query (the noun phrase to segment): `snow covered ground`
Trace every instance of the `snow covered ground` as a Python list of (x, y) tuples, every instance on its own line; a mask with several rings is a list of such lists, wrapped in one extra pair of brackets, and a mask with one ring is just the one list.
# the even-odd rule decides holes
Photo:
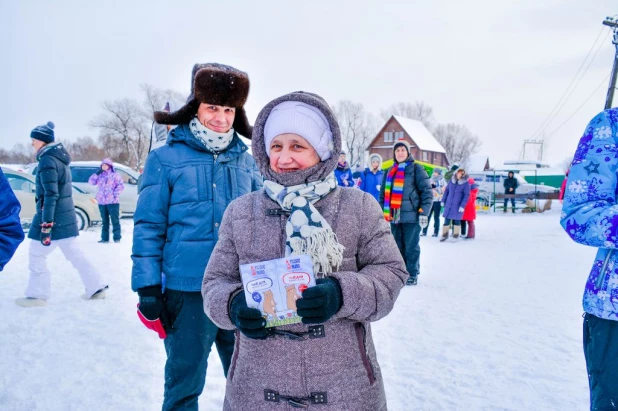
[[(418, 286), (404, 288), (391, 315), (373, 325), (378, 358), (382, 368), (390, 410), (584, 410), (588, 408), (587, 378), (582, 350), (581, 295), (595, 250), (574, 244), (564, 233), (558, 223), (559, 209), (542, 214), (479, 214), (476, 240), (440, 243), (434, 238), (422, 238), (421, 275)], [(142, 326), (135, 313), (136, 296), (130, 289), (132, 221), (123, 219), (123, 241), (119, 244), (97, 244), (98, 231), (85, 232), (80, 239), (87, 254), (104, 272), (111, 287), (105, 301), (85, 301), (80, 298), (81, 284), (75, 271), (58, 250), (51, 256), (52, 298), (46, 307), (26, 309), (15, 306), (13, 299), (22, 295), (28, 276), (27, 239), (0, 275), (0, 410), (151, 410), (161, 409), (165, 349), (156, 334)], [(225, 384), (218, 355), (211, 355), (205, 391), (199, 401), (202, 410), (221, 410)]]

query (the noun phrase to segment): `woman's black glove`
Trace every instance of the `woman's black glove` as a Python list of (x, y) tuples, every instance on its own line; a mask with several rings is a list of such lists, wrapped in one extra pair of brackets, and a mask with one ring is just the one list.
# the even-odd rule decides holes
[(242, 292), (234, 296), (230, 304), (229, 312), (232, 323), (246, 336), (253, 339), (264, 339), (268, 337), (269, 333), (266, 327), (266, 319), (262, 317), (260, 310), (253, 308), (249, 308), (247, 305), (245, 296)]
[(332, 277), (327, 277), (316, 280), (316, 286), (308, 288), (302, 292), (302, 298), (296, 301), (297, 310), (297, 314), (301, 317), (304, 324), (319, 324), (327, 321), (342, 308), (343, 300), (342, 292), (338, 280)]

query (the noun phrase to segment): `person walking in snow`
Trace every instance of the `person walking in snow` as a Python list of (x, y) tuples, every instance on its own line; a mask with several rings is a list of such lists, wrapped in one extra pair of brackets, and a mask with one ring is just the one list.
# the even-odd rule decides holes
[(335, 170), (335, 174), (337, 181), (337, 185), (344, 187), (354, 187), (354, 182), (352, 173), (346, 160), (346, 154), (342, 152), (339, 156), (339, 159)]
[(13, 256), (18, 246), (24, 239), (24, 234), (19, 217), (21, 206), (4, 174), (0, 168), (0, 197), (3, 201), (0, 201), (0, 272)]
[(121, 238), (121, 230), (119, 218), (120, 214), (119, 196), (124, 189), (124, 185), (121, 176), (115, 172), (112, 160), (106, 157), (102, 162), (98, 171), (89, 177), (89, 184), (98, 186), (96, 197), (102, 219), (102, 226), (100, 243), (109, 243), (109, 227), (111, 218), (113, 230), (113, 242), (118, 243)]
[[(207, 267), (202, 288), (205, 312), (222, 328), (239, 330), (233, 365), (229, 371), (223, 407), (224, 411), (305, 408), (320, 410), (386, 410), (386, 399), (381, 370), (377, 361), (370, 324), (384, 317), (391, 311), (408, 275), (389, 229), (375, 200), (367, 192), (338, 188), (333, 173), (341, 146), (340, 128), (328, 104), (319, 96), (305, 92), (294, 92), (271, 101), (260, 111), (255, 124), (252, 149), (259, 167), (266, 179), (263, 189), (235, 200), (226, 210), (220, 230), (220, 238)], [(318, 284), (303, 291), (301, 298), (296, 300), (297, 313), (303, 322), (268, 329), (260, 310), (247, 306), (238, 265), (301, 254), (306, 247), (313, 262)], [(316, 248), (307, 247), (317, 241), (325, 246)]]
[(467, 177), (470, 185), (470, 195), (464, 210), (461, 223), (461, 236), (465, 239), (474, 239), (475, 237), (476, 202), (479, 189), (479, 184), (475, 182), (474, 178)]
[(234, 332), (217, 327), (204, 312), (201, 288), (204, 272), (218, 239), (223, 214), (229, 203), (236, 198), (261, 188), (262, 180), (254, 160), (239, 135), (252, 136), (244, 108), (249, 91), (249, 78), (246, 73), (227, 65), (209, 63), (194, 65), (191, 76), (191, 94), (186, 105), (174, 112), (155, 112), (155, 121), (160, 124), (178, 125), (170, 131), (166, 144), (150, 153), (145, 166), (134, 222), (132, 289), (139, 294), (139, 316), (147, 327), (155, 329), (164, 340), (166, 356), (163, 410), (198, 410), (198, 396), (204, 389), (209, 353), (214, 342), (226, 376), (234, 348)]
[(433, 201), (430, 212), (428, 216), (428, 224), (423, 230), (422, 235), (425, 236), (427, 235), (429, 223), (430, 223), (433, 215), (434, 221), (434, 231), (432, 237), (437, 237), (440, 226), (440, 215), (442, 206), (441, 203), (446, 185), (446, 181), (442, 176), (443, 171), (441, 168), (435, 167), (430, 178), (430, 184), (432, 189)]
[(448, 239), (451, 222), (453, 225), (453, 239), (459, 238), (461, 231), (461, 222), (465, 208), (470, 195), (470, 185), (465, 175), (465, 170), (460, 168), (455, 173), (448, 182), (443, 197), (444, 210), (443, 214), (444, 218), (442, 237), (440, 241), (444, 241)]
[[(516, 194), (516, 190), (518, 187), (518, 182), (514, 175), (514, 171), (508, 171), (508, 177), (504, 181), (503, 186), (504, 184), (505, 194)], [(515, 203), (515, 199), (511, 197), (512, 211), (514, 213), (516, 212)], [(503, 210), (505, 214), (507, 211), (508, 198), (504, 198), (504, 208)]]
[(33, 129), (30, 135), (32, 145), (36, 152), (37, 165), (35, 198), (36, 210), (28, 236), (31, 240), (29, 247), (29, 281), (24, 298), (15, 299), (15, 303), (23, 307), (44, 306), (51, 295), (51, 274), (46, 265), (47, 256), (58, 247), (78, 272), (85, 288), (85, 293), (81, 296), (86, 299), (105, 299), (105, 291), (108, 287), (101, 279), (101, 275), (97, 268), (86, 259), (77, 240), (79, 233), (72, 195), (73, 191), (70, 167), (71, 157), (61, 143), (55, 142), (54, 123), (49, 122)]
[(382, 158), (378, 153), (374, 153), (369, 156), (370, 168), (366, 168), (361, 176), (360, 189), (370, 194), (379, 202), (380, 190), (383, 178), (383, 172), (381, 168), (382, 164)]
[(618, 107), (600, 113), (591, 120), (578, 144), (567, 181), (560, 223), (569, 236), (578, 243), (597, 248), (598, 250), (586, 283), (583, 299), (583, 308), (585, 312), (583, 323), (583, 345), (590, 390), (590, 410), (614, 410), (618, 405), (618, 251), (616, 197), (618, 160), (614, 154), (618, 144)]
[(417, 284), (420, 271), (420, 231), (428, 225), (428, 215), (431, 209), (433, 196), (429, 178), (423, 166), (417, 163), (411, 155), (409, 147), (405, 142), (399, 141), (393, 147), (394, 164), (384, 174), (380, 195), (380, 203), (383, 207), (385, 219), (391, 223), (391, 230), (400, 251), (405, 262), (409, 277), (406, 284), (411, 286)]

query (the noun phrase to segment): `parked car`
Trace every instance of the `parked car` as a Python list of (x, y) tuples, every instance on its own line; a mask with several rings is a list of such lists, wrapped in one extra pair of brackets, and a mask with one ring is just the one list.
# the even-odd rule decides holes
[[(139, 174), (129, 167), (118, 163), (114, 163), (114, 169), (122, 178), (124, 185), (124, 189), (119, 198), (120, 202), (120, 211), (122, 217), (131, 217), (134, 213), (136, 208), (138, 195), (137, 186)], [(85, 192), (96, 195), (98, 189), (97, 186), (88, 184), (88, 180), (100, 167), (101, 162), (97, 161), (74, 161), (69, 164), (71, 171), (73, 185)], [(36, 175), (36, 164), (29, 166), (29, 172)]]
[[(33, 218), (36, 213), (36, 205), (35, 196), (36, 186), (35, 179), (33, 175), (5, 168), (1, 168), (21, 205), (20, 219), (25, 230), (28, 229)], [(92, 195), (84, 192), (73, 184), (73, 198), (79, 230), (84, 230), (90, 227), (98, 225), (102, 223), (97, 201)]]

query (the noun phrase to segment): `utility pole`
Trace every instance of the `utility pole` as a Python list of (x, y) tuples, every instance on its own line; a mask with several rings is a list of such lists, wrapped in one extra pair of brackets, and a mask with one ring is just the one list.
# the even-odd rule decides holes
[(618, 75), (618, 22), (616, 17), (606, 17), (602, 24), (612, 28), (614, 33), (612, 42), (616, 49), (614, 61), (608, 91), (605, 104), (605, 110), (610, 109), (612, 106), (614, 92)]

